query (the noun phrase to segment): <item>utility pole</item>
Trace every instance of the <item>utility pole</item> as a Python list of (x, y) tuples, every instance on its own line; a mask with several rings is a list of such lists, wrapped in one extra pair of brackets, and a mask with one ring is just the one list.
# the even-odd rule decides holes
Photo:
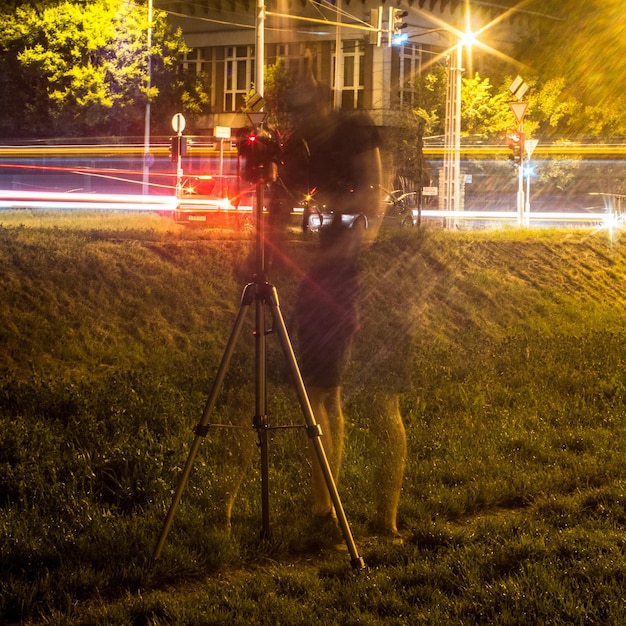
[(265, 60), (264, 56), (265, 34), (265, 25), (266, 9), (264, 0), (257, 0), (256, 33), (256, 45), (255, 50), (256, 54), (255, 75), (255, 89), (257, 94), (263, 97), (264, 87), (264, 66)]
[(539, 141), (535, 139), (533, 140), (526, 140), (524, 145), (527, 157), (526, 174), (526, 188), (525, 211), (525, 225), (529, 225), (530, 221), (530, 189), (531, 163), (532, 155)]
[(529, 87), (518, 74), (518, 76), (509, 87), (509, 91), (517, 98), (517, 102), (510, 102), (510, 107), (518, 123), (519, 132), (521, 139), (521, 145), (518, 168), (518, 184), (517, 201), (518, 225), (522, 226), (526, 223), (523, 173), (524, 165), (524, 146), (523, 121), (528, 105), (528, 101), (521, 101)]
[(143, 177), (142, 183), (142, 194), (145, 195), (149, 194), (149, 170), (151, 165), (150, 140), (151, 125), (150, 121), (151, 111), (151, 95), (150, 97), (152, 67), (151, 60), (153, 4), (152, 0), (148, 0), (148, 19), (147, 42), (147, 96), (145, 112), (144, 137)]
[(460, 142), (461, 120), (461, 98), (462, 76), (463, 69), (462, 64), (462, 54), (463, 44), (461, 39), (456, 46), (456, 60), (450, 59), (450, 65), (448, 69), (448, 82), (446, 104), (445, 137), (445, 143), (443, 173), (443, 211), (456, 211), (461, 209), (460, 202)]

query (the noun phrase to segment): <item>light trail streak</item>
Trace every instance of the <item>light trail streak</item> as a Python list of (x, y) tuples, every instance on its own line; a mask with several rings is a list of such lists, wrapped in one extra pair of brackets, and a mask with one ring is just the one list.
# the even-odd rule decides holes
[[(0, 158), (15, 161), (22, 159), (65, 159), (88, 157), (107, 159), (142, 158), (137, 146), (121, 146), (74, 146), (70, 147), (48, 146), (33, 147), (29, 146), (10, 147), (0, 146)], [(540, 155), (595, 157), (603, 157), (626, 158), (626, 143), (583, 143), (572, 141), (571, 142), (538, 144), (533, 154)], [(136, 169), (104, 168), (83, 167), (79, 165), (73, 166), (36, 165), (31, 163), (5, 163), (0, 163), (0, 168), (47, 169), (60, 172), (75, 171), (90, 173), (95, 171), (125, 175), (141, 175), (140, 171)], [(506, 155), (510, 155), (510, 148), (507, 144), (466, 143), (461, 145), (461, 153), (468, 155), (480, 155), (484, 157)], [(203, 159), (214, 159), (220, 156), (219, 150), (215, 145), (189, 143), (187, 159), (193, 162), (199, 162)], [(423, 153), (427, 156), (438, 156), (443, 154), (445, 146), (426, 142)], [(238, 155), (236, 149), (230, 147), (224, 149), (224, 159), (234, 161)], [(153, 150), (154, 155), (169, 159), (169, 148), (163, 148), (158, 151)], [(150, 175), (175, 177), (175, 173), (160, 171), (153, 169)]]
[[(513, 221), (517, 221), (518, 217), (517, 211), (474, 211), (470, 210), (450, 211), (444, 211), (436, 209), (421, 210), (421, 217), (443, 219), (450, 218), (473, 221), (478, 220)], [(530, 212), (529, 221), (578, 222), (605, 222), (611, 217), (605, 212), (561, 212), (556, 211), (552, 212)]]
[[(135, 185), (143, 185), (142, 181), (139, 179), (141, 172), (137, 170), (129, 170), (98, 168), (98, 169), (55, 166), (45, 166), (26, 164), (8, 164), (0, 163), (0, 169), (7, 169), (30, 170), (37, 172), (54, 172), (66, 174), (72, 174), (104, 179), (117, 182), (129, 183)], [(150, 183), (150, 187), (170, 190), (174, 191), (176, 187), (175, 185), (176, 175), (172, 173), (151, 171), (151, 177), (169, 178), (173, 180), (171, 184)], [(139, 177), (137, 179), (131, 178), (124, 178), (123, 175)]]
[[(180, 205), (189, 209), (195, 206), (199, 208), (217, 207), (215, 201), (205, 200), (181, 200), (173, 196), (150, 196), (130, 194), (115, 194), (51, 192), (23, 192), (12, 190), (0, 190), (0, 209), (7, 210), (15, 209), (94, 210), (160, 212), (173, 212)], [(601, 224), (605, 227), (615, 228), (623, 222), (613, 214), (605, 212), (558, 212), (530, 212), (530, 222), (544, 222)], [(471, 221), (488, 221), (517, 223), (517, 211), (459, 211), (421, 210), (421, 218), (448, 219)], [(252, 207), (240, 207), (239, 212), (245, 212)]]
[(8, 190), (0, 190), (0, 210), (20, 209), (97, 210), (163, 212), (175, 211), (178, 201), (175, 196), (153, 196), (129, 194), (120, 194), (49, 192), (40, 192)]

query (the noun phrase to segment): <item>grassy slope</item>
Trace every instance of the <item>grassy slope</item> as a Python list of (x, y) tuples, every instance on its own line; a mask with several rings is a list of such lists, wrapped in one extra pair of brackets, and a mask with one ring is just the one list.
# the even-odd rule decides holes
[[(421, 238), (411, 233), (379, 240), (364, 257), (366, 301), (363, 348), (358, 349), (347, 392), (352, 426), (341, 493), (358, 533), (368, 518), (368, 494), (362, 486), (368, 470), (353, 461), (367, 458), (367, 408), (358, 403), (361, 381), (383, 380), (372, 357), (391, 344), (396, 320), (410, 320), (399, 330), (411, 339), (412, 384), (402, 400), (411, 449), (400, 521), (412, 532), (413, 558), (373, 547), (366, 556), (382, 599), (374, 600), (365, 582), (356, 583), (361, 615), (401, 615), (413, 610), (412, 619), (437, 622), (436, 607), (446, 619), (491, 619), (505, 608), (513, 615), (533, 586), (551, 584), (550, 573), (531, 571), (543, 554), (536, 541), (546, 542), (555, 528), (543, 529), (543, 519), (555, 519), (555, 527), (577, 525), (581, 511), (607, 506), (620, 510), (623, 423), (626, 251), (599, 232), (511, 232), (488, 234), (430, 233)], [(201, 233), (187, 233), (152, 222), (147, 230), (131, 220), (113, 228), (93, 223), (70, 230), (52, 228), (50, 224), (5, 227), (0, 230), (0, 340), (5, 397), (17, 382), (29, 386), (34, 378), (74, 385), (127, 375), (167, 381), (183, 396), (175, 401), (187, 415), (193, 415), (220, 358), (247, 274), (243, 269), (250, 248), (247, 239), (212, 239)], [(341, 603), (334, 591), (337, 573), (332, 566), (321, 578), (304, 567), (298, 577), (271, 570), (261, 584), (276, 593), (272, 581), (299, 605), (303, 597), (325, 609)], [(197, 546), (180, 548), (181, 537), (170, 539), (179, 549), (166, 553), (163, 578), (174, 583), (198, 557)], [(297, 281), (294, 270), (273, 272), (287, 318)], [(530, 506), (532, 523), (515, 521), (514, 513), (500, 523), (481, 521), (488, 511)], [(598, 544), (598, 554), (614, 554), (603, 539), (582, 532), (569, 543), (562, 537), (558, 554), (575, 550), (578, 540)], [(134, 599), (132, 609), (152, 616), (172, 604), (158, 593), (149, 600)], [(555, 602), (527, 598), (527, 619), (541, 617)], [(385, 605), (383, 584), (406, 590), (396, 608)], [(231, 603), (243, 594), (249, 578), (237, 574), (230, 581)], [(460, 537), (436, 520), (472, 523), (472, 533)], [(231, 387), (252, 374), (249, 361), (236, 361)], [(99, 498), (116, 510), (136, 509), (117, 493)], [(141, 430), (131, 433), (140, 448), (158, 449), (155, 441)], [(256, 507), (254, 485), (247, 505), (244, 494), (240, 512), (243, 517)], [(146, 417), (147, 428), (161, 435), (169, 432), (162, 422)], [(292, 251), (297, 263), (307, 256), (308, 244), (300, 243)], [(589, 490), (601, 489), (602, 503), (589, 503)], [(284, 494), (277, 496), (277, 510), (292, 506)], [(131, 580), (142, 575), (125, 571), (122, 584), (132, 588)], [(120, 411), (150, 411), (139, 402)], [(458, 572), (475, 561), (481, 564), (477, 571)], [(121, 480), (98, 489), (122, 490)], [(573, 608), (561, 597), (560, 616)], [(396, 313), (391, 325), (381, 303)], [(179, 624), (194, 610), (179, 609)], [(92, 434), (95, 446), (103, 433), (97, 427)], [(29, 437), (44, 439), (39, 425)], [(238, 617), (242, 624), (251, 618), (246, 609)], [(193, 524), (183, 510), (180, 525)], [(225, 615), (235, 609), (223, 599)], [(197, 469), (206, 480), (212, 469)], [(99, 460), (109, 470), (110, 458)], [(519, 546), (516, 536), (529, 536)], [(179, 444), (172, 454), (184, 455)], [(121, 542), (120, 551), (133, 549)]]
[[(126, 229), (118, 231), (15, 228), (0, 230), (0, 266), (3, 276), (0, 310), (4, 372), (26, 376), (32, 371), (71, 376), (72, 372), (95, 374), (99, 368), (149, 367), (163, 363), (162, 355), (185, 359), (198, 342), (209, 345), (226, 337), (238, 304), (241, 288), (251, 275), (244, 269), (251, 242), (244, 240), (212, 240), (176, 232)], [(365, 291), (381, 290), (390, 308), (410, 308), (418, 339), (433, 345), (463, 344), (463, 337), (475, 333), (498, 340), (517, 333), (519, 327), (549, 334), (602, 328), (607, 314), (614, 325), (615, 311), (625, 303), (624, 253), (619, 245), (610, 245), (603, 234), (539, 232), (528, 236), (513, 232), (502, 234), (432, 234), (422, 239), (409, 235), (377, 243), (365, 257)], [(279, 289), (283, 309), (288, 312), (293, 293), (294, 274), (277, 270), (270, 277)], [(306, 263), (300, 248), (309, 244), (297, 244), (293, 253), (297, 263)]]

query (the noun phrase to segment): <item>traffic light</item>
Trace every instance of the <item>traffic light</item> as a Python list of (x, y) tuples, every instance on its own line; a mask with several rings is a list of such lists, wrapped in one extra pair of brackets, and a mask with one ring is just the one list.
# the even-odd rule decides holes
[(255, 184), (271, 182), (276, 180), (278, 165), (281, 161), (281, 153), (282, 145), (276, 132), (271, 130), (265, 130), (248, 129), (239, 137), (237, 145), (240, 161), (241, 175), (245, 181)]
[(181, 135), (178, 135), (171, 138), (170, 153), (171, 161), (175, 163), (178, 162), (179, 156), (186, 156), (187, 152), (187, 138)]
[(407, 24), (404, 20), (408, 15), (408, 11), (392, 7), (389, 7), (388, 30), (388, 46), (401, 44), (407, 37), (406, 33), (402, 33), (402, 30), (406, 28)]
[(524, 133), (516, 130), (509, 133), (507, 137), (507, 142), (512, 152), (509, 157), (517, 167), (521, 164), (523, 155), (524, 145)]

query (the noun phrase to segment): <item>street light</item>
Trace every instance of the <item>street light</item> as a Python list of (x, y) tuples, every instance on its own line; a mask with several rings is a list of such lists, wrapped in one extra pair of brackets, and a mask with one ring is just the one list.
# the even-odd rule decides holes
[(454, 61), (450, 59), (448, 71), (448, 81), (446, 103), (444, 162), (443, 169), (443, 211), (458, 211), (462, 209), (460, 175), (460, 144), (461, 122), (461, 94), (463, 66), (463, 45), (470, 47), (475, 40), (473, 33), (467, 32), (459, 40), (455, 47), (456, 55)]
[(263, 96), (264, 92), (264, 76), (265, 54), (265, 30), (266, 8), (264, 0), (257, 0), (256, 7), (255, 47), (256, 62), (255, 67), (255, 90), (258, 95)]
[(150, 135), (151, 97), (150, 93), (151, 89), (151, 79), (152, 69), (151, 58), (152, 36), (152, 23), (153, 5), (152, 0), (148, 1), (148, 19), (147, 42), (147, 95), (145, 111), (144, 138), (143, 178), (142, 191), (143, 195), (149, 194), (149, 169), (151, 164), (150, 149)]

